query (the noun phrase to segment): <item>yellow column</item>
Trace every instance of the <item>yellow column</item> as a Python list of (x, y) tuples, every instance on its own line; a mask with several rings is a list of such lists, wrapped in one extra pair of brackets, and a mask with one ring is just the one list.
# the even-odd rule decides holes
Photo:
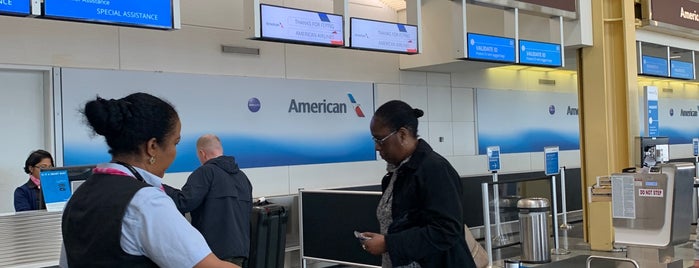
[(610, 202), (589, 202), (586, 189), (595, 183), (597, 176), (603, 176), (618, 172), (623, 168), (631, 165), (629, 150), (632, 136), (629, 129), (629, 103), (636, 100), (628, 98), (635, 95), (637, 81), (635, 49), (634, 0), (592, 0), (593, 46), (580, 49), (578, 62), (579, 82), (580, 131), (581, 137), (581, 157), (583, 197), (583, 224), (585, 228), (584, 235), (592, 250), (612, 250), (614, 237), (612, 223)]

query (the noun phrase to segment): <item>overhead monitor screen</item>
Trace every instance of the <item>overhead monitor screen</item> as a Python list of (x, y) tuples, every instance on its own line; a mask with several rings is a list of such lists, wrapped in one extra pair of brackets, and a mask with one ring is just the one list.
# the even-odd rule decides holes
[(296, 9), (284, 7), (260, 4), (261, 34), (261, 39), (275, 41), (297, 43), (322, 45), (333, 46), (344, 46), (343, 21), (343, 17), (339, 15)]
[(350, 47), (353, 48), (380, 51), (409, 54), (418, 54), (418, 30), (417, 26), (397, 23), (379, 21), (355, 18), (350, 18)]
[(687, 62), (676, 60), (670, 60), (670, 76), (674, 78), (685, 79), (690, 79), (688, 80), (694, 79), (694, 68), (692, 63), (691, 62)]
[(0, 0), (0, 14), (19, 15), (30, 15), (30, 0)]
[(515, 42), (513, 38), (509, 38), (496, 36), (477, 34), (471, 33), (467, 33), (468, 59), (515, 63)]
[(173, 29), (173, 7), (172, 0), (152, 0), (136, 1), (114, 0), (44, 0), (44, 16), (50, 18), (120, 25), (139, 27), (163, 29)]
[(667, 59), (658, 57), (643, 55), (641, 64), (641, 74), (657, 76), (661, 76), (668, 77), (668, 63)]
[(519, 64), (540, 65), (554, 67), (562, 67), (561, 52), (561, 48), (560, 44), (541, 42), (523, 40), (519, 40)]

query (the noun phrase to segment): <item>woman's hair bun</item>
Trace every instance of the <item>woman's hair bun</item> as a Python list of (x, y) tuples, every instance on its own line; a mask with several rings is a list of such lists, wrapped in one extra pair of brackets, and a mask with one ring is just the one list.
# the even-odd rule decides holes
[(423, 110), (417, 108), (413, 108), (413, 112), (416, 118), (419, 118), (423, 116), (424, 114)]

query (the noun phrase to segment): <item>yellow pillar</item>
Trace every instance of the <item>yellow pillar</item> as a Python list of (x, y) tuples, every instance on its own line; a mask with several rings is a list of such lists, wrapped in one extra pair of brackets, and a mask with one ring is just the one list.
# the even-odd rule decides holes
[(632, 136), (629, 128), (629, 105), (633, 106), (634, 99), (628, 97), (635, 96), (637, 73), (636, 75), (634, 8), (634, 0), (592, 0), (593, 46), (580, 49), (578, 62), (579, 82), (579, 105), (581, 109), (580, 118), (582, 183), (583, 195), (583, 215), (584, 235), (592, 250), (600, 250), (607, 251), (613, 248), (614, 237), (612, 223), (610, 202), (589, 202), (586, 188), (596, 183), (596, 177), (609, 175), (631, 165), (629, 150)]

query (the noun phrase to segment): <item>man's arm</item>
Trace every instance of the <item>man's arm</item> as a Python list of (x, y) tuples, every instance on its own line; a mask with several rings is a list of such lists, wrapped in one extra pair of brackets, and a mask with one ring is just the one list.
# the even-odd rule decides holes
[(182, 213), (187, 213), (197, 208), (201, 204), (208, 194), (213, 173), (208, 167), (202, 166), (194, 171), (188, 178), (187, 181), (181, 190), (165, 185), (163, 186), (166, 194), (172, 198), (178, 210)]

